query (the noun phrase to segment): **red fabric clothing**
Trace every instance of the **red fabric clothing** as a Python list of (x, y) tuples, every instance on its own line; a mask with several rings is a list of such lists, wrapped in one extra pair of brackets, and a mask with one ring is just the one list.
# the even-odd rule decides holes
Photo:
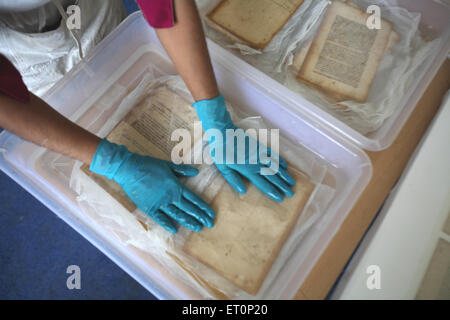
[(1, 92), (21, 102), (28, 103), (30, 99), (30, 95), (28, 90), (22, 79), (21, 75), (18, 71), (8, 59), (4, 56), (0, 54), (0, 92)]
[(173, 27), (175, 22), (173, 0), (136, 0), (143, 13), (144, 17), (151, 26), (155, 28), (168, 28)]

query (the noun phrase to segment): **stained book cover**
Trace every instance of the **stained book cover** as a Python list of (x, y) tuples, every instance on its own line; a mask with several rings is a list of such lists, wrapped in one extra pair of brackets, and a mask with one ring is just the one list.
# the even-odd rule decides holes
[(297, 78), (301, 81), (318, 87), (331, 95), (360, 102), (365, 102), (369, 93), (370, 88), (391, 37), (392, 25), (385, 20), (381, 20), (381, 29), (369, 29), (366, 24), (370, 15), (353, 6), (334, 0), (327, 11), (320, 27), (303, 62)]
[(205, 18), (207, 23), (213, 28), (222, 33), (233, 41), (245, 44), (256, 49), (264, 49), (287, 22), (305, 0), (222, 0)]
[(198, 233), (192, 233), (184, 245), (184, 250), (199, 261), (208, 266), (240, 288), (253, 295), (257, 294), (281, 249), (296, 223), (314, 189), (314, 185), (304, 175), (290, 171), (297, 184), (293, 189), (295, 195), (291, 198), (286, 198), (280, 203), (270, 199), (252, 184), (247, 184), (247, 191), (246, 195), (239, 195), (220, 175), (211, 183), (221, 187), (210, 203), (216, 214), (215, 226), (211, 229), (205, 229)]

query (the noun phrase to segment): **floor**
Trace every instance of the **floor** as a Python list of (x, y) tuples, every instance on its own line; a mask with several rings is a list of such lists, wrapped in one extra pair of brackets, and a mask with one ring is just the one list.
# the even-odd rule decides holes
[[(156, 299), (152, 295), (64, 222), (4, 174), (0, 173), (0, 299)], [(73, 273), (67, 274), (67, 268), (72, 265), (80, 266), (80, 289), (68, 289), (67, 280)], [(138, 8), (133, 0), (123, 0), (129, 14)]]

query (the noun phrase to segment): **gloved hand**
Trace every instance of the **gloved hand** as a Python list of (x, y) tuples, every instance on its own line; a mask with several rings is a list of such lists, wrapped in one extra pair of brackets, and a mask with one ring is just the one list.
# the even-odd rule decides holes
[[(240, 164), (236, 161), (227, 164), (226, 154), (227, 144), (231, 144), (232, 138), (226, 136), (226, 130), (231, 129), (235, 130), (240, 129), (235, 126), (226, 107), (225, 101), (222, 95), (210, 100), (202, 100), (193, 104), (201, 121), (204, 130), (216, 129), (222, 132), (223, 138), (216, 141), (213, 135), (209, 137), (209, 144), (211, 151), (211, 155), (218, 169), (233, 188), (240, 193), (245, 193), (246, 189), (245, 185), (240, 175), (245, 177), (264, 193), (272, 199), (280, 202), (283, 201), (282, 193), (289, 197), (294, 196), (291, 187), (295, 185), (295, 181), (287, 171), (287, 163), (279, 156), (279, 170), (273, 175), (261, 175), (261, 169), (270, 167), (270, 163), (260, 157), (260, 149), (264, 146), (255, 141), (251, 136), (246, 135), (245, 149), (237, 149), (237, 145), (236, 141), (234, 142), (235, 160), (237, 160), (238, 152), (245, 152), (245, 163)], [(216, 152), (222, 142), (222, 157)], [(272, 153), (271, 149), (267, 147), (267, 155), (270, 159)], [(250, 148), (252, 139), (258, 148)]]
[(141, 210), (152, 218), (159, 224), (171, 233), (176, 233), (177, 229), (173, 220), (193, 231), (201, 231), (202, 225), (212, 228), (215, 214), (211, 207), (191, 191), (181, 184), (177, 176), (191, 177), (198, 174), (198, 170), (190, 166), (184, 165), (177, 165), (168, 161), (158, 159), (129, 152), (127, 148), (110, 142), (104, 139), (99, 144), (90, 166), (90, 170), (115, 181), (120, 184), (127, 195)]

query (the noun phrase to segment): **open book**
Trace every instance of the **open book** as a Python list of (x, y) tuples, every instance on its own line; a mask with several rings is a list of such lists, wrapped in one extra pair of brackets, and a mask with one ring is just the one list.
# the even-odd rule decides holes
[[(315, 186), (301, 171), (291, 172), (297, 184), (293, 189), (296, 194), (291, 198), (287, 198), (281, 203), (271, 200), (251, 184), (247, 184), (247, 194), (241, 195), (233, 190), (215, 168), (206, 165), (200, 171), (200, 176), (203, 170), (214, 170), (216, 174), (206, 183), (206, 187), (200, 196), (212, 206), (216, 213), (215, 226), (211, 229), (205, 228), (199, 233), (191, 232), (181, 249), (239, 287), (251, 294), (257, 293), (280, 250), (304, 208)], [(198, 120), (195, 110), (185, 99), (169, 88), (160, 88), (136, 105), (112, 131), (107, 138), (112, 142), (127, 146), (129, 151), (169, 160), (173, 143), (170, 138), (173, 129), (184, 128), (193, 132), (194, 122)], [(91, 172), (85, 165), (83, 171), (132, 213), (137, 208), (115, 182)], [(195, 274), (196, 278), (207, 284), (207, 279), (202, 279), (202, 275)], [(178, 257), (175, 261), (186, 269), (188, 269)], [(194, 141), (191, 146), (198, 142)]]
[(263, 50), (287, 22), (305, 0), (222, 0), (205, 18), (206, 22), (213, 28), (222, 33), (233, 41), (245, 44), (253, 48)]
[(339, 100), (348, 99), (360, 102), (365, 102), (369, 93), (371, 85), (376, 74), (379, 65), (387, 49), (391, 48), (398, 39), (398, 34), (392, 32), (392, 24), (385, 20), (381, 20), (381, 29), (368, 29), (367, 22), (370, 15), (351, 4), (346, 4), (340, 1), (334, 1), (327, 11), (320, 27), (310, 47), (300, 51), (296, 58), (296, 64), (302, 64), (297, 79), (301, 81), (315, 86), (332, 96), (339, 97)]

